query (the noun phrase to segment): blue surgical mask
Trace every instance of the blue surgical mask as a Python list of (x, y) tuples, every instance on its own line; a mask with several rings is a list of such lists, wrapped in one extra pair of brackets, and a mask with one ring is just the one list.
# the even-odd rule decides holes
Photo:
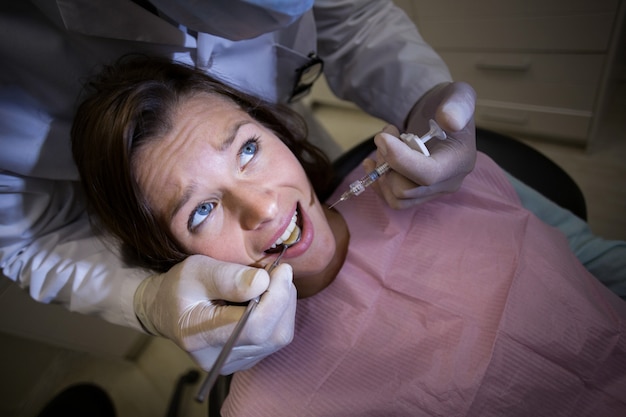
[(311, 8), (314, 2), (313, 0), (297, 1), (299, 0), (242, 0), (242, 2), (251, 4), (273, 12), (277, 13), (295, 20)]
[(179, 0), (175, 2), (171, 2), (160, 0), (151, 0), (151, 3), (177, 22), (199, 32), (204, 32), (234, 41), (255, 38), (263, 34), (285, 28), (291, 24), (312, 8), (314, 0), (213, 0), (202, 2), (195, 0)]

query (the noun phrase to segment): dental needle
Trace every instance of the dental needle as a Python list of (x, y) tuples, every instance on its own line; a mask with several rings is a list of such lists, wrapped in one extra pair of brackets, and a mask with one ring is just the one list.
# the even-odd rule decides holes
[[(360, 195), (364, 190), (383, 176), (390, 168), (389, 164), (385, 162), (363, 177), (349, 185), (349, 189), (342, 194), (339, 199), (328, 207), (332, 208), (341, 202), (345, 201), (352, 197)], [(408, 133), (401, 134), (400, 137), (409, 147), (422, 153), (426, 156), (430, 156), (430, 153), (424, 144), (434, 137), (443, 140), (447, 138), (446, 134), (433, 119), (429, 120), (430, 130), (422, 137)]]
[[(249, 317), (260, 301), (260, 295), (250, 300), (243, 314), (219, 355), (201, 386), (195, 398), (199, 402), (203, 402), (214, 385), (226, 360), (231, 352)], [(282, 243), (283, 247), (279, 255), (270, 266), (267, 271), (270, 273), (275, 269), (288, 248), (299, 241), (301, 237), (301, 232), (297, 226), (293, 233), (298, 233), (295, 239), (292, 239), (293, 234), (288, 241)]]

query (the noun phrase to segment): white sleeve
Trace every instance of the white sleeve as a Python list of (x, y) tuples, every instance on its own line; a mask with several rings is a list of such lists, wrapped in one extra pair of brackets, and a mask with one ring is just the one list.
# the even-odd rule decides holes
[(0, 91), (0, 267), (4, 275), (29, 291), (34, 300), (46, 303), (60, 303), (72, 311), (98, 316), (113, 323), (137, 329), (141, 328), (134, 314), (133, 303), (134, 292), (142, 278), (148, 276), (146, 271), (130, 269), (94, 235), (85, 211), (76, 169), (72, 160), (69, 138), (71, 124), (62, 118), (54, 119), (34, 97), (18, 87), (6, 85)]
[(141, 326), (134, 313), (133, 304), (134, 293), (141, 280), (149, 275), (146, 271), (125, 267), (119, 257), (94, 234), (78, 198), (76, 182), (28, 178), (0, 171), (0, 266), (4, 275), (29, 291), (33, 299), (45, 303), (61, 303), (71, 311), (98, 316), (112, 323), (141, 330)]
[(387, 0), (315, 0), (314, 9), (318, 39), (318, 53), (325, 63), (324, 72), (330, 87), (337, 96), (353, 102), (370, 114), (401, 127), (411, 108), (422, 95), (437, 84), (451, 81), (451, 76), (444, 62), (422, 38), (414, 24), (403, 11)]

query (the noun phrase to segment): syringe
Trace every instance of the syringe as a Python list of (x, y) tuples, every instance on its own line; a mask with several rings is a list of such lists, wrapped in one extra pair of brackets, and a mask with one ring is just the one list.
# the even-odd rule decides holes
[[(385, 162), (360, 179), (350, 184), (349, 189), (341, 195), (339, 199), (328, 207), (332, 208), (341, 202), (347, 200), (352, 197), (360, 194), (369, 186), (382, 177), (390, 168), (389, 164)], [(401, 134), (400, 137), (409, 147), (422, 153), (427, 156), (431, 156), (425, 145), (427, 141), (434, 137), (443, 140), (447, 138), (446, 134), (432, 118), (429, 122), (430, 130), (421, 138), (413, 134)]]
[(377, 180), (390, 169), (390, 165), (385, 162), (376, 168), (368, 174), (360, 179), (351, 183), (348, 190), (342, 194), (340, 198), (328, 208), (332, 208), (339, 203), (348, 199), (353, 196), (357, 196), (363, 192), (366, 188)]

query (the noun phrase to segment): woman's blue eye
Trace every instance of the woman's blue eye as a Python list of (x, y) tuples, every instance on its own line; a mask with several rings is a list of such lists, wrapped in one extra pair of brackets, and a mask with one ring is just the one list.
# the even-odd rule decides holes
[(239, 152), (240, 163), (242, 167), (249, 163), (251, 159), (255, 156), (258, 151), (258, 138), (254, 138), (247, 141), (241, 148)]
[(194, 211), (191, 214), (188, 223), (188, 229), (192, 231), (202, 223), (210, 214), (215, 207), (214, 203), (205, 202), (196, 207)]

